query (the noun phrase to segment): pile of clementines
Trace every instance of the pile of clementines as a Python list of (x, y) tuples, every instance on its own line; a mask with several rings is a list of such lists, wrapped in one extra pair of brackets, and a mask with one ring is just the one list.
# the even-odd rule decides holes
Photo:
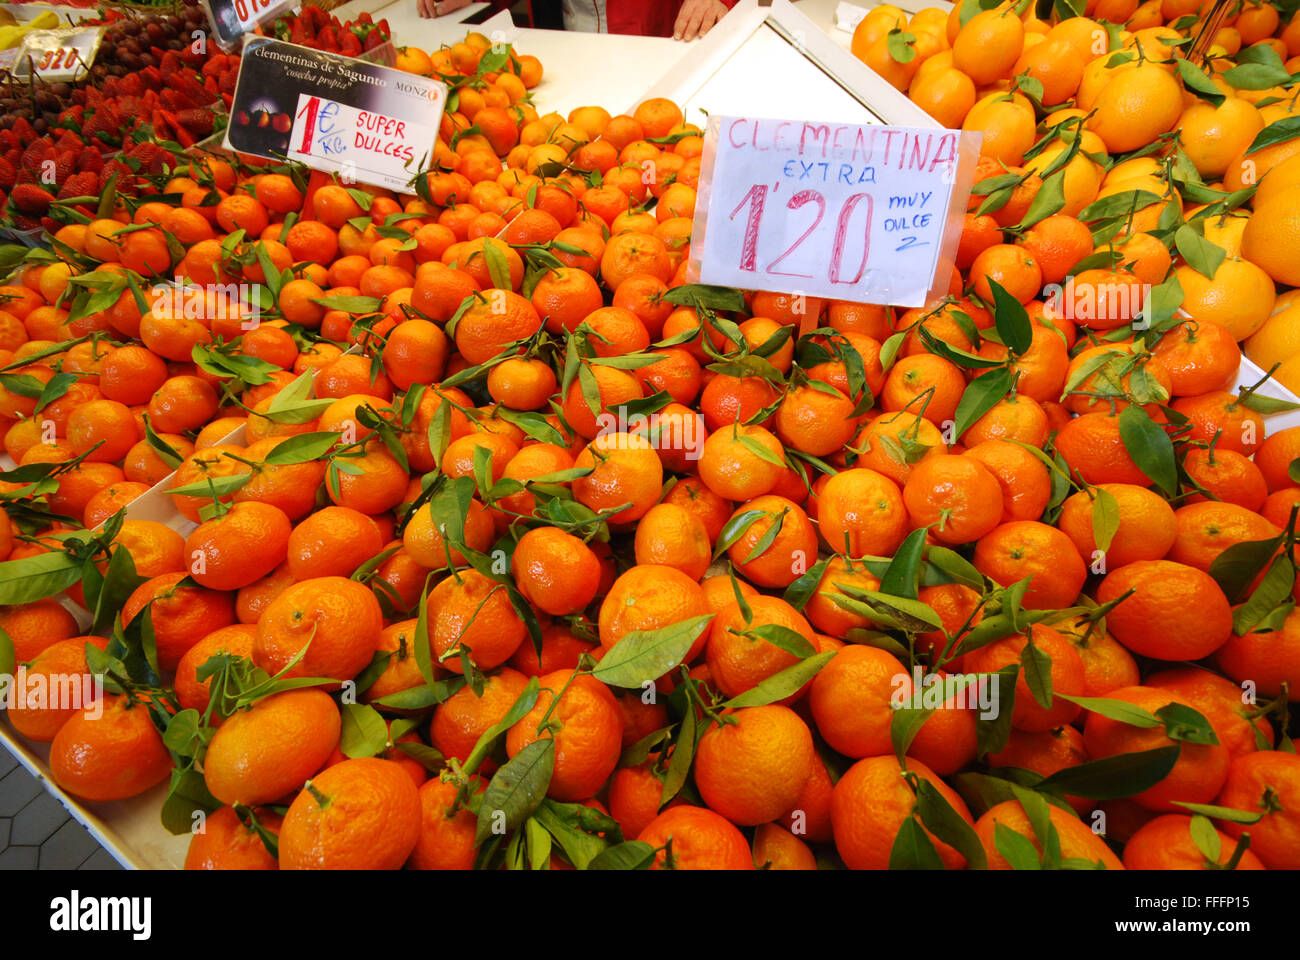
[[(1300, 428), (1270, 432), (1268, 417), (1295, 407), (1237, 383), (1243, 349), (1285, 381), (1300, 345), (1300, 207), (1299, 32), (1270, 6), (1244, 2), (1198, 52), (1199, 12), (1183, 0), (1106, 0), (1052, 26), (1008, 4), (915, 14), (880, 6), (858, 28), (854, 51), (943, 123), (984, 131), (984, 152), (947, 297), (918, 310), (698, 285), (686, 273), (704, 137), (671, 101), (650, 98), (624, 116), (593, 106), (542, 116), (531, 102), (541, 63), (495, 53), (481, 34), (403, 67), (453, 80), (434, 163), (403, 196), (245, 157), (180, 156), (156, 186), (180, 202), (109, 200), (105, 217), (63, 227), (0, 288), (0, 413), (12, 469), (1, 475), (0, 672), (102, 680), (103, 697), (81, 710), (21, 693), (7, 720), (28, 742), (47, 743), (53, 781), (91, 805), (158, 790), (164, 827), (191, 835), (187, 868), (1252, 868), (1300, 867), (1300, 770), (1287, 706), (1300, 695), (1300, 614), (1295, 613)], [(157, 484), (184, 523), (144, 519), (131, 504)]]

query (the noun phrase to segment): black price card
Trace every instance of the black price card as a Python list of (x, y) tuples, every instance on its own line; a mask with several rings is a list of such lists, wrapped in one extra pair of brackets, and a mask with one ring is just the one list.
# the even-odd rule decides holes
[(406, 191), (413, 176), (429, 165), (447, 96), (447, 86), (431, 79), (371, 63), (270, 39), (251, 38), (245, 43), (225, 141), (226, 148), (249, 154), (298, 161), (311, 168), (339, 174), (341, 179)]

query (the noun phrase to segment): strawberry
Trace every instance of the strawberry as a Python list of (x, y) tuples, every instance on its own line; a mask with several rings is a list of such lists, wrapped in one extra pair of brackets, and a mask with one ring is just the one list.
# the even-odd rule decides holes
[[(34, 217), (23, 215), (18, 215), (13, 217), (13, 225), (18, 231), (27, 232), (40, 229), (42, 225), (41, 219)], [(13, 198), (11, 197), (11, 203)]]
[(57, 152), (55, 159), (55, 166), (54, 171), (55, 183), (62, 184), (76, 171), (76, 165), (77, 155), (71, 150)]
[(104, 168), (100, 173), (100, 190), (105, 189), (110, 178), (116, 175), (116, 187), (118, 194), (126, 196), (135, 196), (138, 192), (134, 173), (129, 166), (119, 159), (112, 159), (105, 164)]
[(47, 140), (41, 139), (33, 142), (24, 150), (20, 163), (23, 168), (34, 173), (40, 173), (46, 159), (50, 159), (53, 149)]
[(8, 190), (13, 187), (16, 181), (17, 171), (16, 167), (7, 160), (0, 158), (0, 189)]
[(139, 161), (141, 173), (152, 175), (161, 174), (168, 154), (159, 145), (151, 141), (146, 141), (139, 144), (130, 151), (129, 156)]
[(203, 108), (181, 110), (177, 114), (177, 121), (191, 133), (199, 137), (204, 137), (212, 134), (214, 123), (214, 118), (211, 111)]
[(10, 196), (10, 202), (21, 213), (31, 217), (39, 217), (46, 214), (55, 197), (42, 187), (32, 184), (21, 184), (14, 187)]
[(78, 164), (77, 168), (79, 172), (90, 172), (97, 176), (100, 170), (102, 170), (104, 163), (102, 155), (99, 150), (92, 146), (87, 146), (83, 150), (78, 160)]
[(83, 171), (70, 176), (58, 193), (58, 199), (62, 200), (69, 197), (88, 196), (94, 196), (99, 190), (99, 177), (97, 173), (89, 171)]
[(131, 73), (121, 79), (120, 85), (122, 92), (128, 95), (139, 96), (144, 92), (144, 85), (139, 75), (134, 73)]
[(207, 93), (195, 74), (189, 72), (172, 77), (172, 87), (191, 101), (191, 106), (202, 106), (209, 102)]

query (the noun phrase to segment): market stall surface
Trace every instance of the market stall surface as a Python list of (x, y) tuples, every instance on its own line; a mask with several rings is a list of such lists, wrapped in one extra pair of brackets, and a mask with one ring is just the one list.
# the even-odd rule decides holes
[(44, 790), (40, 781), (26, 770), (11, 753), (0, 746), (0, 870), (113, 870), (122, 868), (65, 809), (54, 796)]

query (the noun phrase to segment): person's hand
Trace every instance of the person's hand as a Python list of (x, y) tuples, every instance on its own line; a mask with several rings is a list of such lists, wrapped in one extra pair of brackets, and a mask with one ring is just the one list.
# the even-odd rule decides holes
[(675, 40), (689, 41), (704, 35), (727, 13), (729, 8), (719, 0), (684, 0), (675, 23), (673, 36)]
[(441, 16), (462, 8), (468, 6), (471, 0), (417, 0), (417, 12), (421, 18), (431, 18)]

